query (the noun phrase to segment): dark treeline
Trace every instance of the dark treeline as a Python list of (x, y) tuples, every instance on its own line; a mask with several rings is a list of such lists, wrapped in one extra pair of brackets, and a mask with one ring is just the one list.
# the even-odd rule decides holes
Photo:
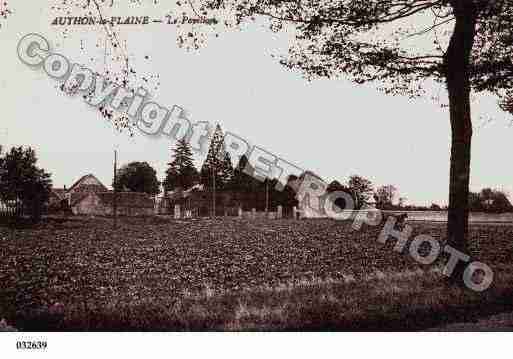
[[(296, 205), (295, 192), (290, 184), (283, 186), (276, 180), (271, 180), (257, 177), (246, 156), (242, 156), (234, 166), (228, 152), (224, 151), (223, 144), (224, 137), (219, 124), (215, 130), (210, 144), (209, 151), (199, 171), (194, 166), (192, 151), (189, 144), (185, 141), (179, 141), (172, 150), (172, 159), (169, 164), (163, 184), (165, 192), (192, 190), (201, 190), (206, 193), (208, 198), (212, 198), (212, 194), (214, 190), (221, 206), (240, 207), (244, 210), (250, 210), (254, 208), (259, 211), (269, 210), (273, 212), (279, 204), (288, 209)], [(289, 182), (293, 181), (296, 177), (291, 177)]]
[[(246, 156), (242, 156), (234, 167), (232, 160), (223, 147), (223, 134), (221, 127), (217, 125), (210, 144), (209, 151), (199, 171), (195, 167), (191, 148), (186, 141), (179, 141), (171, 151), (171, 159), (163, 182), (164, 192), (169, 192), (191, 190), (201, 190), (208, 194), (207, 198), (211, 198), (215, 187), (219, 204), (225, 206), (239, 206), (246, 210), (255, 208), (259, 211), (270, 210), (275, 210), (278, 205), (288, 208), (299, 205), (295, 195), (305, 174), (304, 172), (300, 177), (290, 176), (287, 185), (283, 187), (278, 181), (258, 177)], [(429, 206), (423, 206), (406, 204), (406, 198), (399, 196), (398, 189), (393, 185), (383, 185), (375, 188), (371, 180), (358, 175), (351, 175), (346, 182), (333, 181), (327, 186), (326, 193), (341, 191), (351, 195), (355, 210), (367, 205), (383, 210), (414, 211), (446, 211), (448, 208), (434, 203)], [(497, 213), (513, 211), (513, 208), (505, 192), (487, 188), (478, 193), (471, 192), (469, 196), (469, 207), (471, 211)], [(343, 199), (336, 199), (335, 204), (340, 208), (346, 208), (346, 204)]]

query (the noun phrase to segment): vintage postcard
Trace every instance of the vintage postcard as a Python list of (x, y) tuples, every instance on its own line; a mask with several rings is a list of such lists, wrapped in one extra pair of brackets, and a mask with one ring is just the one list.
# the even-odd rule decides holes
[[(0, 330), (11, 353), (47, 352), (62, 345), (63, 335), (77, 333), (128, 333), (130, 346), (155, 337), (140, 332), (160, 333), (174, 343), (183, 342), (176, 332), (194, 336), (188, 347), (210, 353), (205, 343), (217, 337), (261, 357), (266, 344), (245, 344), (242, 333), (257, 341), (262, 331), (280, 347), (279, 334), (291, 334), (289, 346), (306, 356), (309, 337), (337, 331), (356, 336), (354, 354), (367, 347), (382, 356), (380, 346), (368, 345), (375, 332), (423, 332), (413, 337), (436, 339), (426, 332), (510, 332), (513, 328), (513, 167), (507, 164), (513, 136), (513, 0), (335, 0), (331, 1), (189, 0), (57, 0), (39, 1), (1, 0), (0, 5), (0, 42), (2, 50), (0, 94)], [(102, 347), (100, 336), (87, 342)], [(449, 344), (456, 354), (463, 348)]]

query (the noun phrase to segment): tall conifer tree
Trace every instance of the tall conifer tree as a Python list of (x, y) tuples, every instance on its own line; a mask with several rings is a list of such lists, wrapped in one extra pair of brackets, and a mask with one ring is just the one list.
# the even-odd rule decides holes
[(213, 181), (214, 175), (216, 182), (216, 189), (221, 190), (226, 189), (229, 185), (233, 177), (234, 173), (233, 167), (229, 153), (224, 151), (223, 134), (221, 127), (217, 125), (210, 144), (209, 151), (201, 170), (201, 182), (205, 187), (205, 189), (212, 190), (213, 188)]
[(173, 160), (168, 164), (169, 166), (166, 172), (166, 177), (164, 181), (164, 187), (166, 191), (172, 191), (178, 189), (187, 190), (196, 184), (198, 179), (198, 172), (195, 166), (194, 167), (192, 152), (190, 146), (186, 140), (182, 139), (177, 142), (176, 147), (173, 151)]

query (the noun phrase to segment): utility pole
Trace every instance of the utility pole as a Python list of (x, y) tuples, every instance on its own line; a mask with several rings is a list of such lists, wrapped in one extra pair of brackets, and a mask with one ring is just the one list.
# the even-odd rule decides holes
[(216, 176), (215, 165), (213, 168), (213, 218), (217, 217), (216, 216)]
[(113, 200), (113, 214), (114, 222), (113, 227), (114, 225), (114, 230), (117, 229), (117, 150), (114, 150), (114, 171)]
[(265, 211), (267, 215), (269, 208), (269, 198), (268, 183), (268, 179), (267, 177), (265, 181), (266, 183), (266, 206)]

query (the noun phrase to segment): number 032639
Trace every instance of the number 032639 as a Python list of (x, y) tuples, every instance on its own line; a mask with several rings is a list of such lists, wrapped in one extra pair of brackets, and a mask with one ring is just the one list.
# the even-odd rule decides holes
[(47, 341), (17, 341), (16, 344), (16, 349), (21, 350), (46, 350), (48, 346)]

